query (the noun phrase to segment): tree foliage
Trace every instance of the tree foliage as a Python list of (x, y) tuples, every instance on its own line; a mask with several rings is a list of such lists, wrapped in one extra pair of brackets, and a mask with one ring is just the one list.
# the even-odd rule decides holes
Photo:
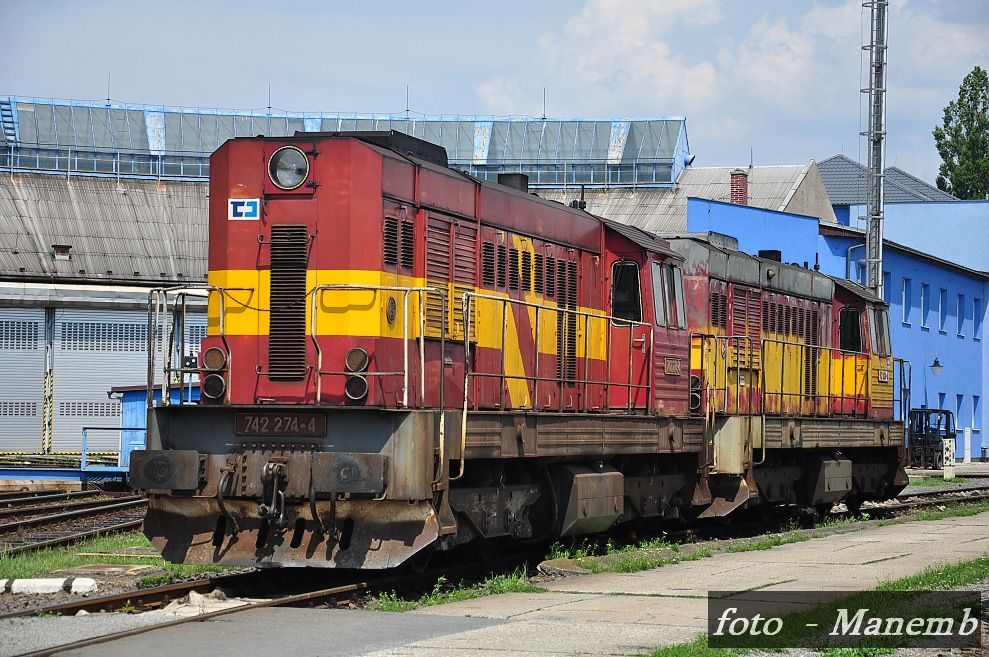
[(960, 86), (958, 99), (952, 101), (944, 108), (943, 125), (935, 128), (933, 134), (942, 162), (936, 182), (938, 188), (962, 199), (989, 199), (989, 76), (984, 68), (976, 66), (963, 80)]

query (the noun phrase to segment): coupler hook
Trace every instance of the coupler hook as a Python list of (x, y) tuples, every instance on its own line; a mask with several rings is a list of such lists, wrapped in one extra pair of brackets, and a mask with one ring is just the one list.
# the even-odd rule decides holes
[(284, 463), (269, 461), (263, 466), (261, 475), (262, 489), (261, 502), (258, 508), (259, 517), (270, 519), (277, 527), (285, 527), (284, 510), (285, 506), (284, 489), (287, 482)]

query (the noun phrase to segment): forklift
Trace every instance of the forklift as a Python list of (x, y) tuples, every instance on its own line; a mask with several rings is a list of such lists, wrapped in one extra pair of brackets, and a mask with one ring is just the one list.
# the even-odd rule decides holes
[(921, 408), (909, 410), (908, 453), (911, 467), (917, 468), (941, 470), (944, 465), (943, 440), (949, 438), (955, 439), (956, 435), (952, 414), (949, 410)]

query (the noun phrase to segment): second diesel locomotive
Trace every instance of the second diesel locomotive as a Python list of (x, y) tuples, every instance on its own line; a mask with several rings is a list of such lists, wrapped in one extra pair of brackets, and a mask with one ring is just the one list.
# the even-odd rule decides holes
[[(472, 543), (590, 534), (618, 524), (722, 516), (755, 504), (826, 507), (895, 495), (905, 484), (902, 423), (894, 415), (895, 366), (886, 326), (886, 305), (862, 288), (815, 272), (745, 255), (717, 234), (666, 239), (531, 195), (520, 175), (489, 184), (449, 168), (442, 148), (398, 133), (301, 133), (289, 138), (232, 138), (211, 157), (208, 286), (155, 291), (151, 311), (149, 385), (155, 382), (154, 343), (170, 343), (159, 385), (199, 380), (202, 401), (149, 407), (148, 449), (132, 454), (131, 481), (151, 496), (144, 531), (166, 558), (174, 562), (382, 569), (427, 558), (431, 551)], [(181, 313), (190, 302), (208, 299), (209, 332), (194, 363), (182, 361)]]

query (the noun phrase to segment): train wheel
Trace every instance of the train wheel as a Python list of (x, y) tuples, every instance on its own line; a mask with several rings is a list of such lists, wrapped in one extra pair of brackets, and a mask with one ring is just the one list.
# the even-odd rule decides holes
[(944, 464), (944, 458), (943, 453), (938, 452), (934, 457), (933, 469), (938, 470), (943, 470)]
[(830, 513), (834, 504), (828, 503), (826, 504), (818, 504), (814, 507), (817, 514), (817, 522), (824, 520)]

